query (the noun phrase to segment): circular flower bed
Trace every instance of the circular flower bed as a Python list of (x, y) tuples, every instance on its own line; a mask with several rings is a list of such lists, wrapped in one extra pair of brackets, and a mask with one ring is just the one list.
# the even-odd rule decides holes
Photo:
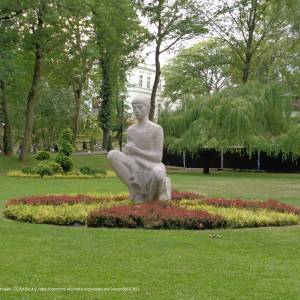
[(38, 196), (14, 199), (7, 201), (5, 212), (6, 217), (22, 221), (37, 223), (44, 223), (60, 225), (86, 225), (90, 227), (113, 227), (159, 229), (199, 229), (232, 228), (295, 225), (300, 223), (300, 208), (289, 205), (272, 200), (264, 201), (254, 201), (219, 199), (208, 199), (194, 193), (173, 191), (171, 203), (151, 202), (135, 206), (129, 199), (127, 194), (109, 195), (56, 195)]

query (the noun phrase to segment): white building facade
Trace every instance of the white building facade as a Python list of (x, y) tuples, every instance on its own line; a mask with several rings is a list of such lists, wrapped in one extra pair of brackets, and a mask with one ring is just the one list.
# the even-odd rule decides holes
[[(155, 66), (151, 65), (141, 64), (131, 71), (131, 72), (128, 76), (126, 103), (129, 104), (131, 110), (131, 104), (133, 99), (137, 96), (146, 96), (150, 99), (155, 76)], [(155, 113), (155, 119), (157, 119), (161, 111), (165, 106), (166, 99), (163, 96), (164, 80), (161, 76), (156, 96)]]

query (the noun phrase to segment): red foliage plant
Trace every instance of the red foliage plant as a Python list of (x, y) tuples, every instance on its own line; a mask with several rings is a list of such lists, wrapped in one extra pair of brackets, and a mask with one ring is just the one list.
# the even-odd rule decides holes
[(266, 201), (260, 201), (238, 200), (231, 200), (220, 198), (213, 198), (209, 199), (201, 200), (201, 203), (218, 207), (232, 207), (250, 209), (265, 209), (272, 210), (280, 212), (292, 213), (298, 215), (300, 215), (300, 208), (299, 208), (283, 203), (270, 199)]
[(178, 200), (187, 199), (191, 200), (196, 199), (201, 199), (204, 197), (196, 193), (190, 192), (185, 192), (174, 190), (172, 190), (171, 195), (171, 199), (175, 201)]
[(151, 202), (138, 205), (133, 205), (121, 206), (105, 209), (97, 209), (91, 212), (87, 220), (87, 225), (91, 227), (118, 227), (137, 228), (160, 229), (201, 229), (220, 228), (226, 226), (226, 221), (220, 216), (211, 214), (205, 211), (190, 211), (183, 208), (157, 202)]
[(128, 195), (124, 194), (118, 195), (105, 195), (97, 196), (83, 195), (79, 194), (77, 195), (57, 195), (35, 196), (27, 197), (12, 199), (7, 201), (6, 205), (16, 205), (20, 204), (33, 205), (59, 205), (63, 204), (90, 203), (100, 202), (107, 201), (112, 201), (116, 202), (121, 201), (128, 199)]
[[(20, 204), (33, 205), (57, 205), (66, 204), (87, 203), (91, 203), (107, 201), (112, 201), (117, 202), (125, 200), (129, 198), (129, 196), (125, 194), (117, 195), (105, 195), (95, 196), (80, 194), (76, 195), (50, 195), (32, 196), (13, 199), (7, 201), (6, 205), (16, 205)], [(191, 192), (181, 192), (174, 190), (172, 192), (172, 200), (191, 199), (200, 199), (201, 196)]]

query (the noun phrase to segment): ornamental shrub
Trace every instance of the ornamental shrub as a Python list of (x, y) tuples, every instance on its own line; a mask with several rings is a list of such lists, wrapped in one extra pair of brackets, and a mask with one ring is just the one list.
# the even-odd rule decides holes
[(34, 168), (32, 167), (24, 167), (23, 169), (22, 167), (22, 172), (26, 174), (34, 174)]
[(27, 173), (27, 174), (21, 171), (17, 170), (10, 171), (6, 173), (6, 176), (10, 177), (25, 178), (39, 178), (39, 175), (33, 172), (35, 172), (34, 168), (32, 172), (33, 173)]
[(61, 165), (55, 162), (52, 162), (52, 161), (48, 163), (48, 166), (52, 169), (54, 173), (59, 173), (63, 172), (63, 169)]
[[(5, 216), (21, 221), (39, 223), (45, 223), (59, 225), (70, 225), (76, 223), (85, 224), (87, 217), (90, 212), (96, 208), (108, 208), (120, 204), (115, 202), (111, 202), (107, 202), (97, 203), (79, 203), (72, 205), (65, 204), (59, 205), (35, 205), (35, 206), (23, 204), (17, 205), (12, 205), (7, 207), (4, 212)], [(122, 205), (128, 204), (128, 199), (120, 203)]]
[(108, 174), (107, 170), (106, 170), (102, 168), (97, 168), (92, 170), (96, 173), (94, 174), (98, 174), (107, 175)]
[(59, 164), (62, 168), (64, 172), (68, 172), (72, 170), (74, 166), (74, 164), (73, 160), (69, 157), (61, 153), (60, 153), (56, 155), (55, 162)]
[(41, 179), (42, 178), (47, 175), (48, 176), (50, 176), (54, 174), (54, 173), (50, 166), (45, 163), (40, 163), (34, 170), (36, 174), (40, 175)]
[(188, 199), (200, 199), (204, 197), (196, 193), (190, 192), (185, 192), (174, 190), (172, 190), (171, 193), (171, 199), (175, 201), (177, 200)]
[(72, 152), (73, 148), (72, 147), (72, 132), (70, 129), (66, 129), (62, 131), (59, 138), (59, 153), (63, 154), (67, 156), (70, 156)]
[(80, 167), (80, 173), (84, 174), (85, 175), (93, 175), (93, 176), (97, 174), (107, 175), (107, 171), (105, 169), (99, 168), (97, 169), (86, 166), (82, 166), (84, 167)]
[(78, 195), (60, 195), (32, 196), (13, 199), (6, 202), (6, 206), (25, 204), (26, 205), (59, 205), (66, 204), (71, 205), (79, 203), (87, 204), (90, 203), (104, 203), (109, 202), (120, 203), (125, 200), (129, 200), (129, 195), (125, 193), (120, 194), (112, 195), (109, 194), (97, 195), (76, 194)]
[(48, 160), (52, 157), (51, 156), (50, 152), (43, 150), (42, 150), (38, 152), (35, 158), (35, 159), (41, 161)]
[(87, 166), (82, 166), (84, 167), (80, 167), (80, 173), (84, 174), (85, 175), (92, 175), (96, 174), (94, 173), (92, 168)]
[(72, 152), (72, 147), (71, 143), (70, 143), (66, 141), (61, 141), (60, 144), (60, 149), (59, 153), (63, 154), (67, 156), (70, 156)]
[(294, 225), (299, 224), (300, 219), (297, 215), (286, 212), (271, 211), (271, 210), (259, 208), (255, 210), (233, 207), (235, 206), (227, 207), (215, 206), (204, 204), (200, 201), (194, 201), (198, 204), (194, 205), (189, 205), (190, 200), (182, 200), (180, 204), (183, 207), (195, 211), (199, 210), (203, 211), (204, 210), (212, 214), (216, 214), (222, 216), (226, 221), (229, 228), (255, 227), (272, 226), (277, 226)]
[(190, 201), (188, 202), (190, 206), (196, 206), (200, 203), (217, 207), (235, 207), (241, 209), (248, 209), (252, 210), (263, 209), (274, 210), (274, 211), (291, 213), (295, 214), (300, 215), (300, 208), (290, 205), (283, 203), (270, 199), (266, 201), (262, 201), (240, 200), (232, 200), (220, 198), (207, 198), (209, 199)]

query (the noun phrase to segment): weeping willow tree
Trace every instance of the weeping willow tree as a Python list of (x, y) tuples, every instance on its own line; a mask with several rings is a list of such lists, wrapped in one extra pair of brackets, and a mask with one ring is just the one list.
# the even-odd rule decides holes
[(228, 88), (218, 93), (208, 96), (198, 98), (187, 103), (186, 111), (178, 111), (174, 113), (164, 112), (161, 116), (160, 123), (164, 129), (165, 135), (165, 145), (170, 152), (178, 154), (187, 151), (195, 155), (200, 149), (213, 149), (227, 151), (235, 151), (236, 149), (245, 148), (250, 156), (253, 152), (258, 150), (266, 152), (270, 154), (276, 155), (280, 152), (289, 152), (295, 148), (287, 145), (287, 143), (291, 142), (287, 135), (292, 134), (289, 130), (293, 122), (291, 116), (291, 96), (283, 85), (278, 83), (267, 85), (255, 82), (248, 82), (247, 84), (232, 88)]

